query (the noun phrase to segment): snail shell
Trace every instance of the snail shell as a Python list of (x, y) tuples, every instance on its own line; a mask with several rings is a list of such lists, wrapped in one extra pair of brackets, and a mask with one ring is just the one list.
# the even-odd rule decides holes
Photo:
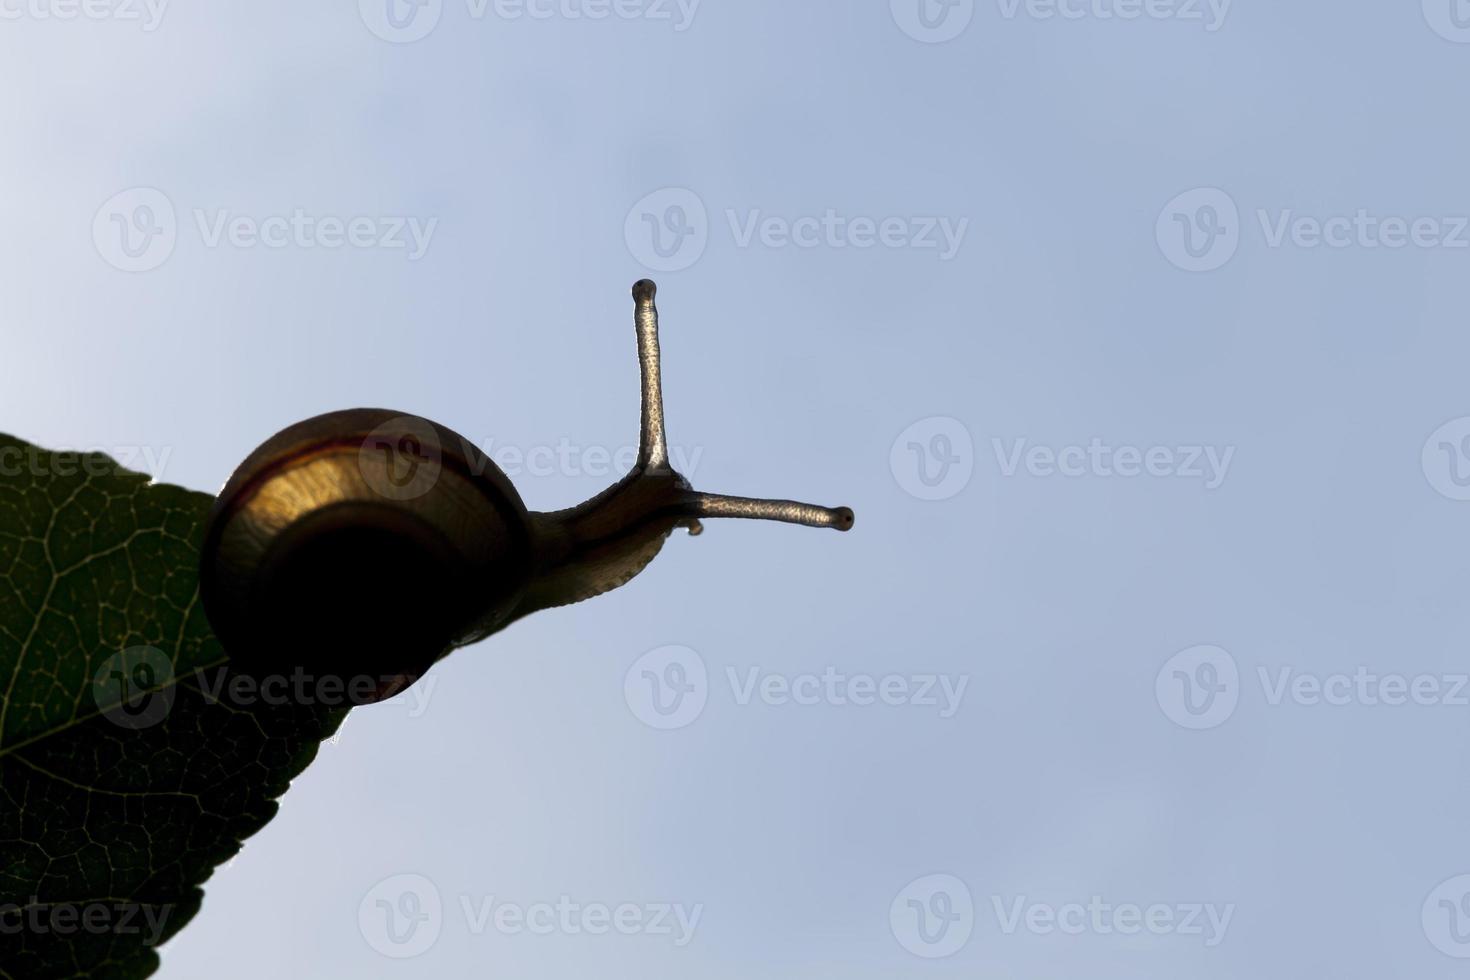
[(297, 671), (349, 681), (371, 701), (387, 697), (411, 684), (448, 649), (483, 638), (511, 615), (531, 583), (531, 521), (523, 501), (503, 472), (468, 440), (431, 421), (383, 409), (355, 409), (324, 414), (290, 426), (261, 445), (237, 469), (220, 494), (207, 522), (200, 595), (210, 622), (238, 668), (262, 675)]

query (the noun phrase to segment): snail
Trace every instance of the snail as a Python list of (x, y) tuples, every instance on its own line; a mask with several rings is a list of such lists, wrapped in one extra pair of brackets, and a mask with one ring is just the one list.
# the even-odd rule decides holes
[(479, 641), (532, 612), (577, 602), (616, 589), (644, 570), (677, 526), (698, 535), (706, 518), (745, 518), (849, 530), (854, 520), (851, 509), (698, 492), (670, 463), (665, 431), (654, 282), (641, 279), (633, 288), (641, 387), (641, 424), (637, 462), (623, 479), (577, 507), (546, 513), (529, 511), (505, 474), (469, 440), (432, 421), (383, 409), (353, 409), (316, 416), (286, 428), (252, 452), (229, 478), (205, 521), (200, 568), (200, 602), (234, 669), (248, 676), (302, 675), (337, 679), (351, 704), (378, 702), (404, 691), (450, 650)]

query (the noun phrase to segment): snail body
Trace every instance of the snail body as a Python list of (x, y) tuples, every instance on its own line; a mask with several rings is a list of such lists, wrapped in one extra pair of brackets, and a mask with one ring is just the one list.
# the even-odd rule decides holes
[(663, 421), (654, 283), (644, 279), (633, 287), (642, 379), (642, 420), (638, 461), (626, 477), (582, 505), (553, 513), (530, 512), (505, 474), (469, 440), (435, 422), (385, 409), (353, 409), (316, 416), (282, 430), (251, 453), (228, 480), (206, 520), (199, 586), (204, 609), (234, 668), (259, 676), (297, 672), (338, 680), (354, 704), (383, 700), (408, 688), (450, 649), (476, 642), (536, 610), (577, 602), (621, 586), (647, 566), (676, 526), (698, 533), (702, 517), (745, 517), (848, 530), (854, 521), (850, 509), (698, 493), (669, 463)]

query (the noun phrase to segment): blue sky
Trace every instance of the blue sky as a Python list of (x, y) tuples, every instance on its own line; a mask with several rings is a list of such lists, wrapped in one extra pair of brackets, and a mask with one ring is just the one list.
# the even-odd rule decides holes
[(646, 573), (615, 595), (535, 616), (448, 660), (405, 697), (356, 712), (284, 799), (279, 817), (209, 882), (202, 914), (163, 951), (163, 977), (1095, 977), (1452, 977), (1470, 950), (1466, 657), (1470, 460), (1466, 136), (1458, 97), (1470, 72), (1470, 11), (1454, 0), (1383, 6), (1191, 0), (811, 0), (486, 0), (217, 4), (4, 0), (0, 55), (12, 83), (0, 105), (0, 303), (8, 366), (0, 427), (50, 447), (102, 447), (171, 482), (213, 490), (256, 443), (292, 421), (335, 408), (381, 404), (443, 421), (491, 452), (534, 509), (565, 507), (602, 489), (637, 438), (638, 387), (628, 286), (645, 275), (659, 280), (669, 440), (698, 487), (853, 506), (852, 534), (716, 522), (698, 540), (676, 535)]

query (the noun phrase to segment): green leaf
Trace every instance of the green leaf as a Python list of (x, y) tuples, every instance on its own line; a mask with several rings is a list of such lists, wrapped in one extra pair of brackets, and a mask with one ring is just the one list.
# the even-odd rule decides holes
[(222, 651), (198, 602), (196, 568), (202, 527), (212, 496), (156, 484), (101, 455), (49, 452), (0, 433), (0, 978), (65, 977), (132, 978), (149, 976), (159, 966), (155, 948), (195, 916), (203, 896), (200, 885), (276, 814), (277, 800), (341, 720), (344, 710), (253, 698), (230, 701)]

